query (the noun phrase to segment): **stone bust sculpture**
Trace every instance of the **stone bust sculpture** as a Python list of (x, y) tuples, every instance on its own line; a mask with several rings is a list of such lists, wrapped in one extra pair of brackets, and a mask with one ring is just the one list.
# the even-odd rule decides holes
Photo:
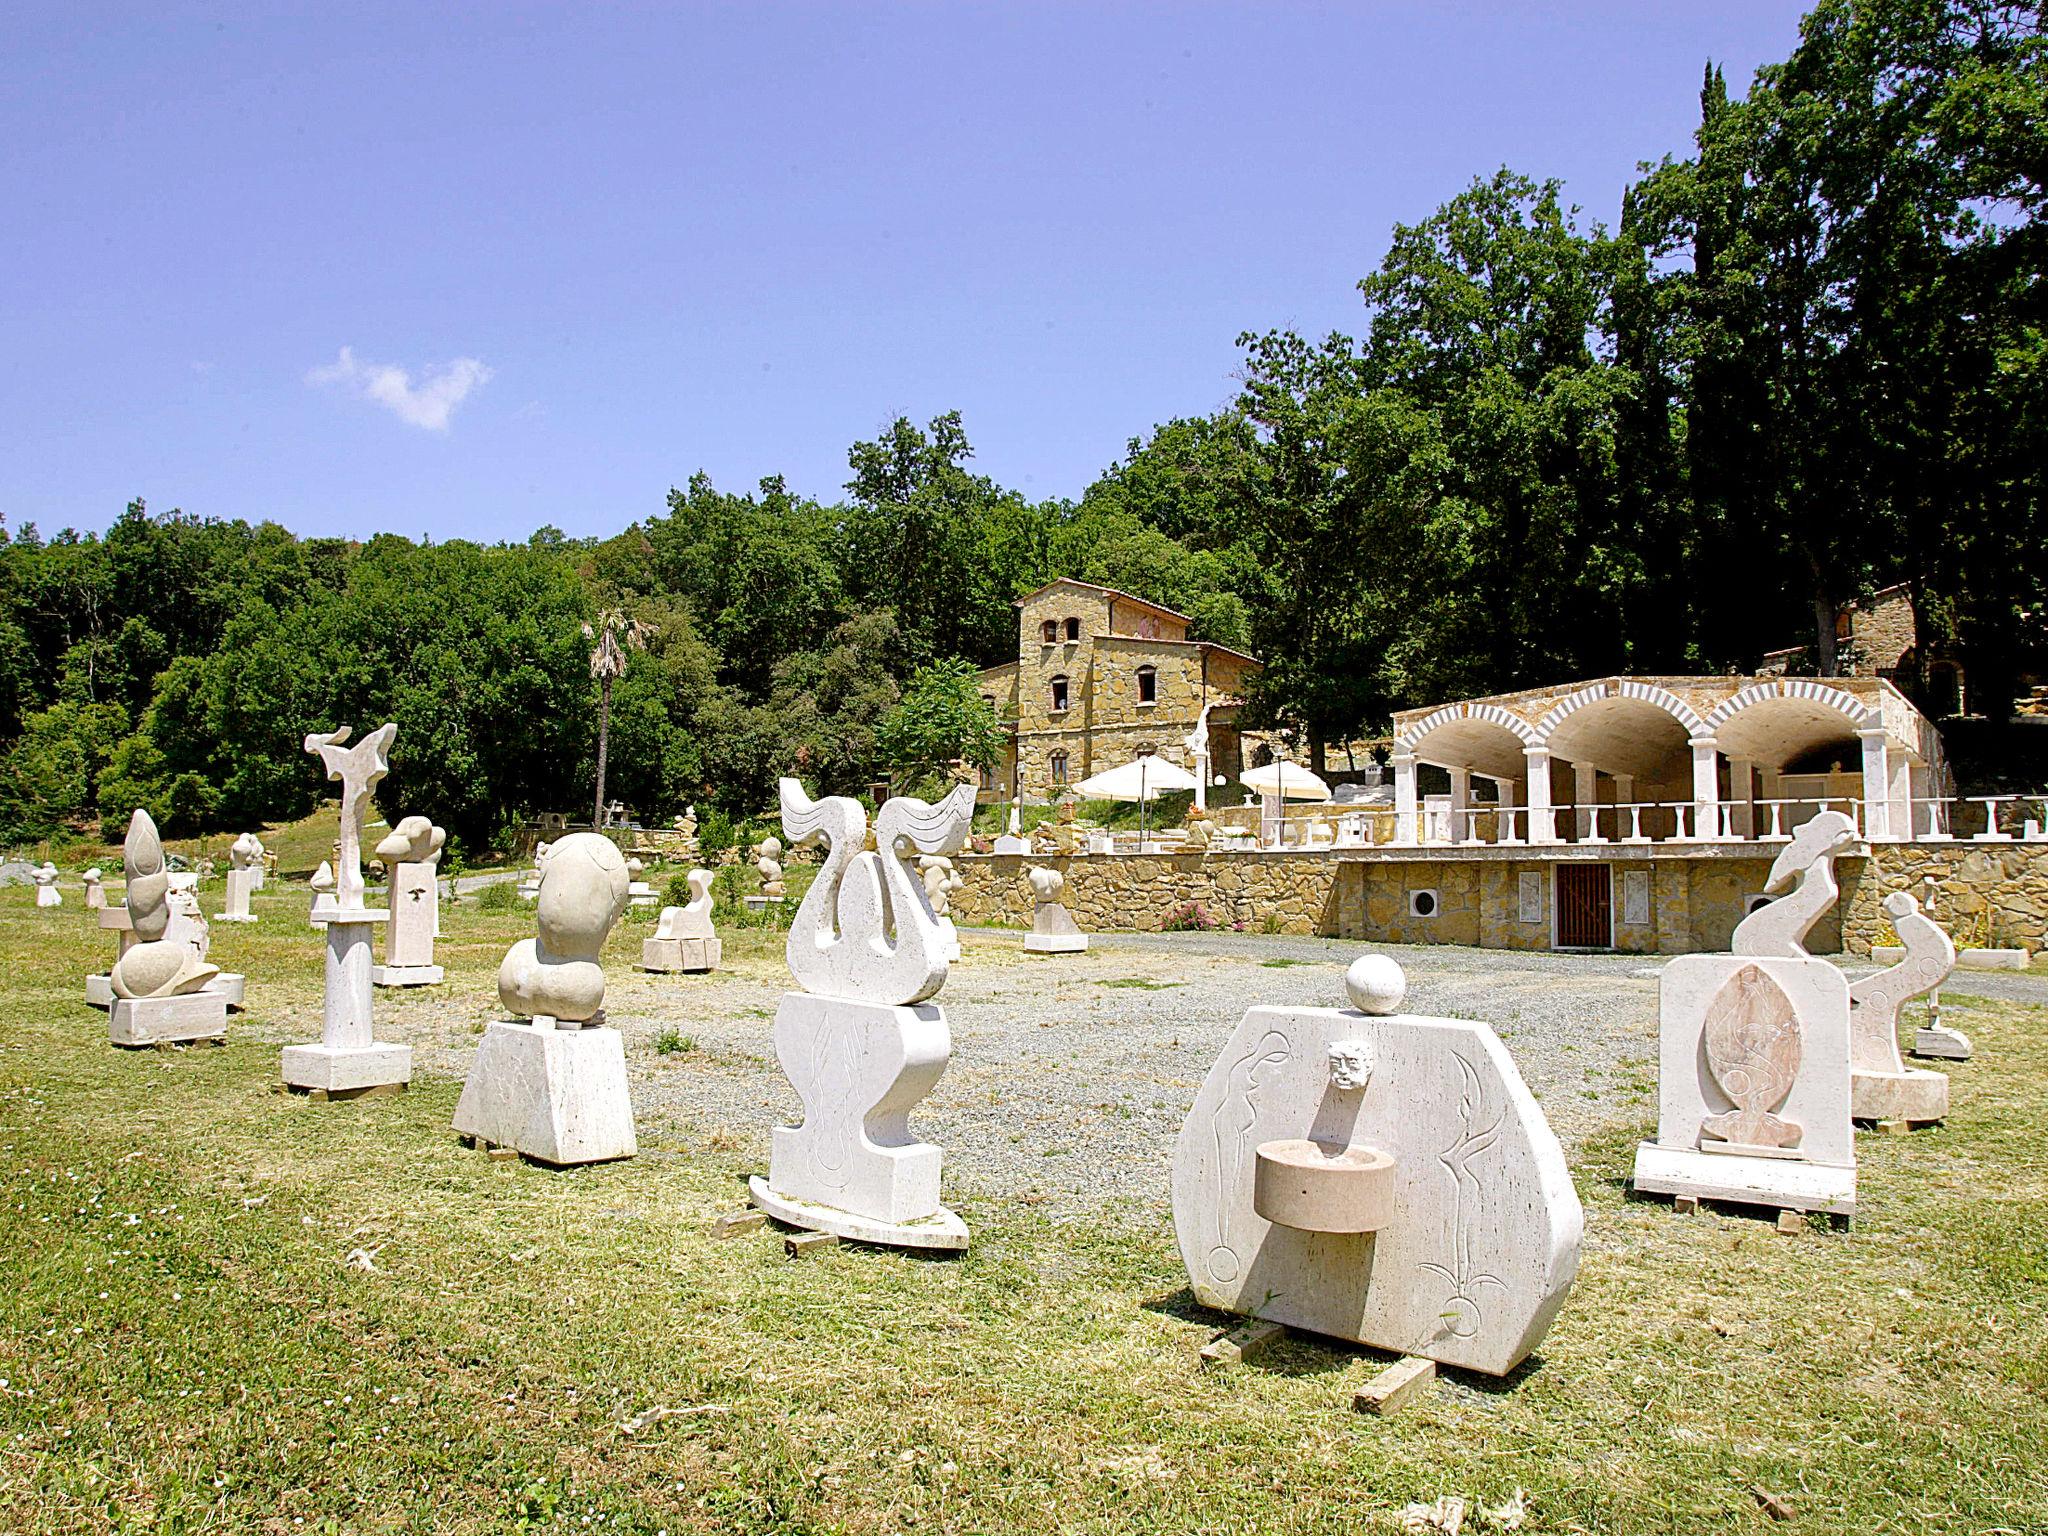
[(1371, 1043), (1362, 1039), (1347, 1039), (1334, 1042), (1328, 1047), (1327, 1055), (1331, 1085), (1341, 1091), (1359, 1091), (1368, 1085), (1374, 1065)]

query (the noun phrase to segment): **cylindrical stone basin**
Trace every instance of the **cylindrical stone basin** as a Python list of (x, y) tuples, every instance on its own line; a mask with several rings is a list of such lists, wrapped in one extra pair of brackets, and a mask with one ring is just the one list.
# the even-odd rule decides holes
[(1394, 1214), (1395, 1162), (1392, 1154), (1366, 1144), (1340, 1145), (1303, 1139), (1268, 1142), (1257, 1147), (1253, 1201), (1255, 1212), (1271, 1223), (1299, 1230), (1336, 1233), (1374, 1232), (1391, 1223)]

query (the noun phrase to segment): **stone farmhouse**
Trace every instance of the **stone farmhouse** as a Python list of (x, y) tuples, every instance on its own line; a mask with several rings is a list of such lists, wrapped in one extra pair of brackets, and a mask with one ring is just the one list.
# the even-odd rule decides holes
[(1258, 659), (1220, 644), (1189, 639), (1189, 616), (1114, 589), (1063, 577), (1019, 599), (1016, 657), (981, 672), (981, 694), (1013, 728), (1003, 763), (981, 779), (984, 799), (1045, 803), (1057, 798), (1064, 787), (1143, 755), (1152, 753), (1193, 771), (1196, 751), (1188, 739), (1206, 726), (1211, 774), (1235, 778), (1244, 764), (1245, 743), (1237, 720), (1244, 682), (1260, 670)]

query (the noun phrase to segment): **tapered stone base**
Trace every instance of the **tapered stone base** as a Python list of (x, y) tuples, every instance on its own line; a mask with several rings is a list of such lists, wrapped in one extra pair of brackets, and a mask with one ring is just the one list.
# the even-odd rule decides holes
[(514, 1149), (531, 1159), (556, 1166), (569, 1166), (635, 1156), (637, 1145), (621, 1036), (611, 1028), (560, 1029), (527, 1021), (494, 1021), (489, 1024), (466, 1081), (452, 1123), (457, 1133)]
[(1639, 1143), (1632, 1183), (1637, 1191), (1691, 1196), (1778, 1209), (1817, 1211), (1853, 1217), (1855, 1209), (1855, 1169), (1788, 1158), (1767, 1158), (1664, 1147), (1653, 1142)]
[(963, 1251), (969, 1244), (969, 1229), (958, 1215), (942, 1205), (931, 1216), (905, 1223), (891, 1223), (775, 1194), (764, 1177), (750, 1177), (750, 1194), (753, 1205), (778, 1221), (805, 1229), (829, 1233), (842, 1239), (898, 1247), (953, 1251)]
[(441, 984), (445, 976), (444, 967), (436, 964), (419, 966), (378, 965), (372, 968), (372, 984), (381, 988), (406, 988)]
[(1972, 1047), (1968, 1036), (1962, 1032), (1945, 1026), (1921, 1027), (1916, 1030), (1911, 1055), (1923, 1058), (1958, 1061), (1968, 1061), (1972, 1054)]
[(223, 997), (209, 991), (164, 997), (113, 1000), (109, 1017), (109, 1040), (117, 1046), (140, 1047), (226, 1037), (227, 1007)]
[(1857, 1120), (1902, 1120), (1916, 1122), (1940, 1121), (1947, 1115), (1950, 1082), (1945, 1074), (1924, 1069), (1908, 1068), (1898, 1073), (1856, 1071), (1852, 1077), (1851, 1114)]
[(1086, 952), (1088, 948), (1088, 937), (1082, 933), (1064, 934), (1044, 934), (1032, 932), (1025, 936), (1024, 951), (1029, 954), (1057, 954)]
[(644, 939), (639, 970), (658, 973), (680, 972), (699, 973), (716, 970), (722, 960), (722, 940), (710, 938)]
[(288, 1088), (320, 1091), (332, 1096), (351, 1094), (375, 1087), (408, 1084), (412, 1069), (411, 1047), (374, 1042), (364, 1046), (331, 1046), (320, 1044), (286, 1047), (282, 1053), (282, 1078)]

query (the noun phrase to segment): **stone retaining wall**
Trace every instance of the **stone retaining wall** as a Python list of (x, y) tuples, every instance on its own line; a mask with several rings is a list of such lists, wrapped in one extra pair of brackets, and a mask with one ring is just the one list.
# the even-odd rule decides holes
[(1867, 953), (1872, 945), (1896, 942), (1880, 907), (1883, 896), (1902, 887), (1919, 895), (1921, 878), (1931, 874), (1937, 882), (1933, 914), (1960, 947), (2018, 947), (2037, 954), (2048, 942), (2048, 843), (1923, 843), (1874, 845), (1871, 859), (1843, 861), (1841, 906), (1845, 947), (1856, 953)]
[[(951, 911), (960, 922), (1029, 927), (1032, 904), (1023, 872), (1026, 866), (1055, 868), (1067, 877), (1063, 901), (1084, 932), (1159, 931), (1173, 912), (1195, 902), (1220, 929), (1240, 924), (1248, 931), (1276, 931), (1298, 934), (1347, 934), (1363, 931), (1358, 879), (1339, 880), (1344, 867), (1328, 855), (1188, 855), (1073, 857), (964, 856), (954, 861), (965, 885), (951, 897)], [(1339, 896), (1342, 889), (1354, 893), (1348, 902)]]

